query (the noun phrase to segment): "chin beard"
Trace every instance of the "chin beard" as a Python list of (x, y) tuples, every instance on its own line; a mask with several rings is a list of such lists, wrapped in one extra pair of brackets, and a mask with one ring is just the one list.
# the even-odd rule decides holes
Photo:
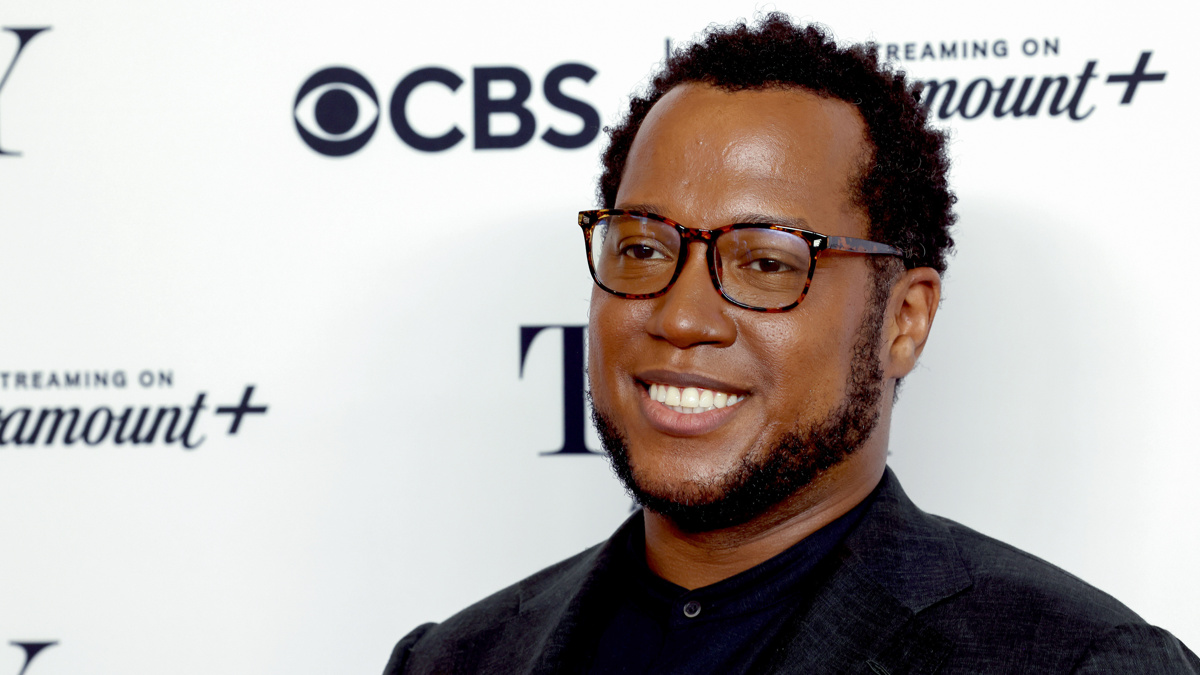
[(759, 516), (808, 485), (830, 468), (842, 462), (859, 448), (872, 433), (880, 417), (879, 403), (883, 392), (883, 374), (878, 354), (885, 304), (877, 301), (870, 306), (857, 335), (844, 400), (824, 419), (806, 428), (796, 428), (784, 434), (764, 453), (751, 453), (743, 457), (739, 465), (699, 489), (694, 485), (663, 488), (648, 487), (640, 481), (630, 460), (627, 441), (612, 417), (592, 405), (592, 417), (613, 469), (631, 497), (648, 510), (663, 515), (685, 532), (705, 532), (741, 525)]

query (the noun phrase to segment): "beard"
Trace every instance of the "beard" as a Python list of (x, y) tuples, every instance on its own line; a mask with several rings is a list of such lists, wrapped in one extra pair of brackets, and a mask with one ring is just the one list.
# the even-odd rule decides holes
[(837, 408), (815, 423), (787, 431), (764, 453), (752, 452), (743, 457), (737, 466), (716, 479), (700, 496), (681, 487), (651, 489), (640, 482), (630, 459), (628, 444), (612, 417), (592, 405), (592, 416), (600, 439), (610, 459), (614, 472), (632, 498), (648, 510), (664, 516), (685, 532), (705, 532), (737, 526), (756, 518), (810, 484), (825, 472), (848, 458), (869, 438), (879, 419), (884, 377), (878, 353), (886, 307), (886, 295), (881, 299), (877, 293), (871, 300), (856, 336), (844, 398)]

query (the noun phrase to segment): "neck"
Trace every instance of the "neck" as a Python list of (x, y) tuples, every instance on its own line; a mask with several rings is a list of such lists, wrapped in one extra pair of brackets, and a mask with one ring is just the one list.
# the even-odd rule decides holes
[(681, 531), (672, 521), (656, 513), (644, 512), (646, 537), (646, 557), (649, 568), (661, 578), (688, 589), (710, 585), (751, 568), (777, 555), (846, 513), (868, 496), (882, 477), (886, 459), (886, 436), (878, 449), (869, 441), (849, 458), (765, 513), (746, 523), (726, 529), (697, 533)]

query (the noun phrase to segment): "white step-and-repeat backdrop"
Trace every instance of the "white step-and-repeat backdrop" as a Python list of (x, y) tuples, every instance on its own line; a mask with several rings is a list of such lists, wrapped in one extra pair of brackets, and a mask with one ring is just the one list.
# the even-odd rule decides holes
[(397, 637), (607, 536), (630, 510), (582, 416), (581, 351), (590, 285), (574, 212), (593, 206), (602, 132), (665, 53), (706, 26), (776, 8), (828, 24), (843, 41), (877, 40), (883, 55), (936, 86), (931, 105), (951, 134), (960, 227), (933, 340), (898, 404), (891, 461), (916, 503), (1034, 552), (1117, 596), (1150, 620), (1200, 647), (1200, 427), (1197, 172), (1195, 6), (1172, 3), (952, 3), (738, 2), (472, 3), (3, 0), (0, 20), (0, 674), (378, 673)]

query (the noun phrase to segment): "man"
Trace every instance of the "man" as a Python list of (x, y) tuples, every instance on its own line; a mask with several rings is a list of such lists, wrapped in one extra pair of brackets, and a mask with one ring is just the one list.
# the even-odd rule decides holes
[(589, 369), (594, 419), (618, 476), (643, 507), (606, 543), (551, 567), (438, 624), (420, 626), (397, 644), (386, 673), (1000, 673), (1200, 672), (1200, 661), (1169, 633), (1148, 625), (1122, 604), (1055, 567), (950, 521), (924, 514), (909, 501), (886, 465), (890, 414), (899, 381), (912, 370), (925, 345), (936, 312), (953, 219), (943, 135), (928, 128), (916, 88), (878, 64), (871, 48), (840, 49), (817, 28), (796, 26), (774, 13), (756, 25), (710, 30), (704, 41), (676, 54), (611, 135), (599, 191), (605, 209), (580, 213), (592, 276)]

